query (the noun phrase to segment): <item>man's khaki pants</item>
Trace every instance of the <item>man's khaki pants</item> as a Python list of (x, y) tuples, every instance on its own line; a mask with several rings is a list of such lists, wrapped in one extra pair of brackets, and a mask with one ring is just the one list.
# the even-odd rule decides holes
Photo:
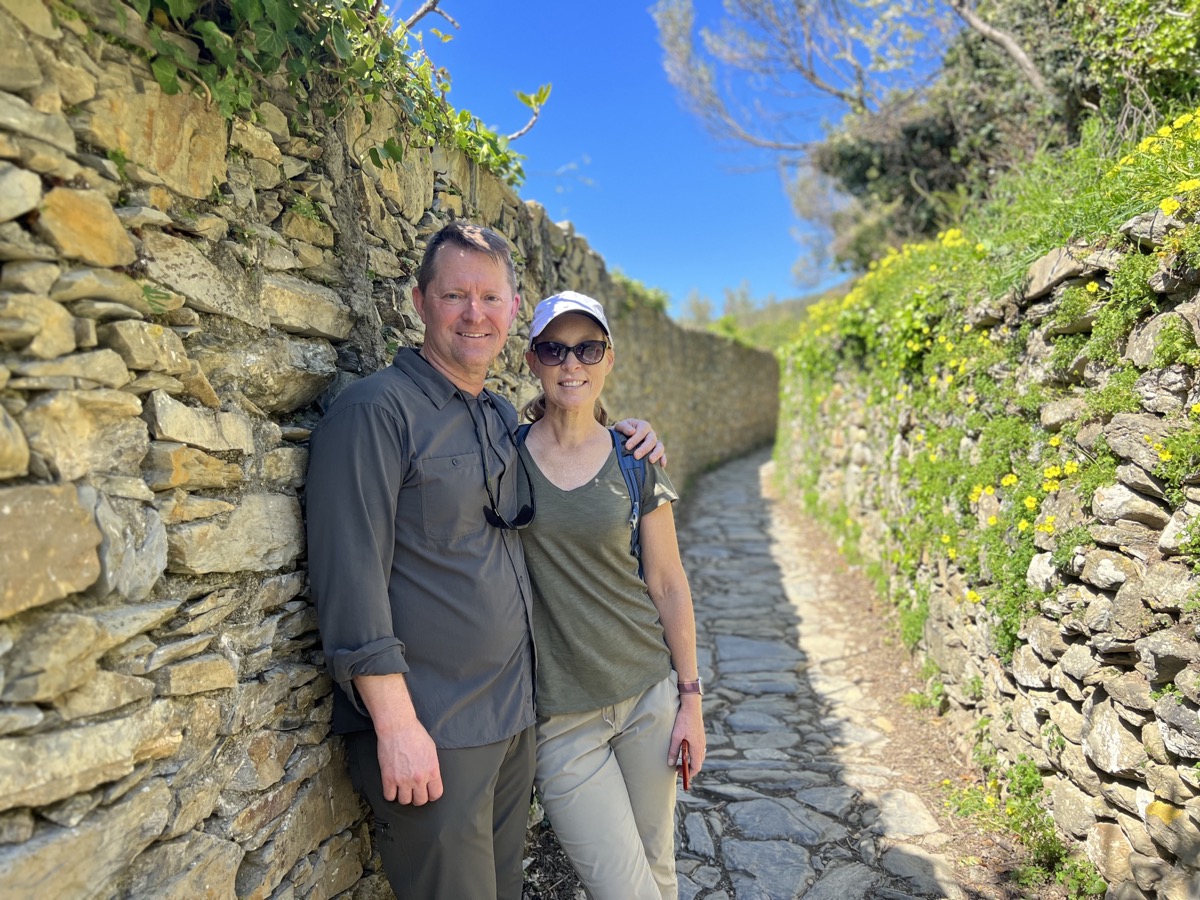
[(678, 892), (674, 855), (674, 811), (676, 795), (676, 769), (668, 763), (670, 739), (679, 704), (674, 674), (639, 695), (599, 710), (538, 718), (536, 787), (555, 833), (593, 900), (675, 900)]

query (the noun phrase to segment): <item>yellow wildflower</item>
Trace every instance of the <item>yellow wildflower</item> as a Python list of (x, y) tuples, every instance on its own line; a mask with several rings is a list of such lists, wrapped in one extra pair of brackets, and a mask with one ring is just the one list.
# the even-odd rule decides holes
[(1079, 470), (1079, 464), (1073, 460), (1067, 460), (1063, 466), (1063, 474), (1068, 476), (1077, 473)]
[(1173, 130), (1171, 126), (1165, 125), (1158, 129), (1156, 133), (1160, 136), (1165, 137), (1170, 136)]
[(1010, 473), (1001, 478), (1001, 486), (1008, 487), (1015, 485), (1018, 481), (1017, 477), (1014, 473)]
[(1030, 527), (1028, 520), (1022, 519), (1018, 522), (1017, 527), (1020, 532), (1023, 532)]
[(1043, 491), (1047, 493), (1052, 493), (1058, 490), (1060, 486), (1060, 482), (1056, 479), (1049, 479), (1043, 482), (1042, 487)]
[(1050, 446), (1056, 448), (1061, 445), (1061, 438), (1059, 435), (1055, 435), (1050, 438), (1048, 442)]
[(1086, 287), (1086, 291), (1090, 293), (1095, 293), (1099, 291), (1099, 284), (1094, 281), (1090, 281)]
[(1167, 197), (1162, 200), (1159, 205), (1160, 210), (1167, 215), (1171, 215), (1180, 209), (1182, 205), (1180, 202), (1173, 197)]
[(996, 525), (998, 521), (997, 517), (994, 515), (990, 515), (987, 520), (987, 526), (991, 527)]
[(1177, 192), (1184, 193), (1192, 191), (1200, 188), (1200, 179), (1193, 178), (1183, 181), (1176, 185), (1175, 190)]
[(947, 551), (947, 556), (951, 561), (955, 560), (957, 555), (957, 551), (955, 547), (950, 547)]
[(940, 539), (943, 544), (949, 544), (952, 538), (947, 534), (942, 534)]
[(1193, 121), (1194, 117), (1192, 113), (1184, 113), (1173, 121), (1172, 126), (1177, 129), (1182, 128)]
[(1159, 459), (1162, 461), (1170, 461), (1173, 457), (1172, 452), (1168, 449), (1163, 449), (1158, 452)]
[(1036, 509), (1038, 505), (1038, 500), (1034, 497), (1028, 494), (1023, 501), (1025, 508), (1032, 511)]
[(1043, 473), (1045, 478), (1050, 479), (1054, 479), (1059, 478), (1062, 474), (1062, 470), (1060, 466), (1057, 465), (1053, 465), (1046, 468)]
[(962, 330), (964, 333), (968, 333), (973, 329), (971, 323), (967, 323), (963, 325)]
[(965, 399), (968, 405), (973, 405), (976, 401), (976, 395), (973, 393), (969, 393)]
[(995, 492), (995, 487), (990, 485), (984, 488), (984, 493), (989, 496), (993, 496)]
[(966, 593), (966, 598), (969, 602), (976, 603), (980, 602), (982, 598), (977, 592), (972, 589), (968, 589)]

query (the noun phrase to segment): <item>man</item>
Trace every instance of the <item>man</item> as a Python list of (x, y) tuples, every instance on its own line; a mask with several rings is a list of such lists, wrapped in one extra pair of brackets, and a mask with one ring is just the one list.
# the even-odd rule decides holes
[[(312, 436), (307, 491), (309, 569), (328, 668), (335, 683), (333, 731), (345, 735), (351, 779), (374, 810), (378, 848), (395, 894), (402, 900), (519, 900), (522, 890), (522, 854), (534, 766), (533, 657), (529, 585), (518, 530), (532, 519), (529, 488), (512, 439), (517, 414), (508, 402), (484, 389), (486, 373), (502, 348), (519, 308), (515, 274), (506, 239), (481, 226), (453, 223), (430, 238), (418, 275), (413, 302), (426, 327), (423, 348), (400, 350), (391, 366), (356, 383), (339, 396)], [(623, 423), (641, 441), (639, 456), (656, 442), (646, 423)]]

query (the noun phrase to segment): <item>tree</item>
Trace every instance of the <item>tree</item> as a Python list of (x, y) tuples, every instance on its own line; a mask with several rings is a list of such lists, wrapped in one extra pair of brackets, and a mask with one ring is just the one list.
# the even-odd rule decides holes
[(683, 322), (703, 328), (707, 326), (712, 320), (713, 306), (711, 299), (703, 295), (696, 289), (692, 289), (686, 299)]
[[(958, 20), (1004, 50), (1039, 93), (1050, 93), (1046, 81), (1013, 34), (985, 18), (965, 0), (905, 0), (725, 0), (726, 17), (717, 29), (701, 28), (697, 46), (693, 0), (659, 0), (652, 12), (658, 28), (668, 78), (698, 115), (720, 136), (734, 138), (761, 148), (795, 154), (806, 154), (812, 141), (791, 131), (789, 120), (804, 112), (803, 102), (815, 93), (837, 102), (850, 115), (871, 115), (898, 96), (911, 96), (927, 84)], [(718, 69), (732, 78), (719, 80)], [(748, 90), (757, 96), (752, 100), (744, 96)]]

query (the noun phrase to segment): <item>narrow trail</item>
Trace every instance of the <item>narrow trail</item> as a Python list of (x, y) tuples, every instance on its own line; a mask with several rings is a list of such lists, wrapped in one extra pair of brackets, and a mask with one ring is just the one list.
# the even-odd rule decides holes
[[(820, 533), (768, 499), (771, 465), (765, 452), (739, 460), (697, 480), (681, 518), (679, 539), (695, 602), (709, 744), (706, 767), (689, 794), (680, 793), (680, 900), (846, 900), (1004, 896), (962, 888), (945, 853), (953, 842), (896, 762), (891, 711), (863, 683), (890, 676), (876, 669), (896, 661), (872, 655), (883, 623), (863, 622), (872, 605), (845, 592), (863, 588), (861, 579), (850, 577)], [(930, 733), (931, 751), (946, 738)]]

